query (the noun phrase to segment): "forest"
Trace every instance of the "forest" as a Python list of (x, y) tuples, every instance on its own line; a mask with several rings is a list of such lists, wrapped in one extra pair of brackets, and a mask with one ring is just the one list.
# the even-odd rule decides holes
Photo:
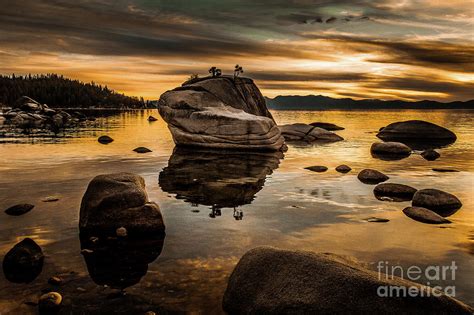
[(28, 96), (39, 102), (54, 108), (127, 108), (131, 109), (138, 108), (145, 108), (151, 106), (150, 102), (146, 101), (142, 98), (128, 96), (114, 91), (105, 86), (99, 85), (93, 82), (89, 83), (84, 83), (80, 81), (67, 78), (61, 75), (53, 74), (41, 74), (35, 75), (17, 76), (13, 74), (10, 76), (0, 75), (0, 104), (11, 106), (22, 96)]

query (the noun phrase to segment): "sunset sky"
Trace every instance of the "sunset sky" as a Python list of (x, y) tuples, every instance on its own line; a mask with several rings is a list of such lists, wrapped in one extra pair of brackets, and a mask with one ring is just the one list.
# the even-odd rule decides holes
[(392, 0), (373, 1), (363, 0), (194, 0), (138, 0), (132, 1), (114, 0), (0, 0), (0, 74), (59, 73), (72, 78), (106, 84), (117, 91), (156, 100), (163, 92), (180, 84), (193, 73), (206, 75), (210, 66), (217, 66), (230, 75), (236, 62), (244, 67), (244, 75), (254, 78), (265, 96), (320, 94), (333, 97), (396, 99), (428, 99), (446, 101), (474, 99), (474, 1)]

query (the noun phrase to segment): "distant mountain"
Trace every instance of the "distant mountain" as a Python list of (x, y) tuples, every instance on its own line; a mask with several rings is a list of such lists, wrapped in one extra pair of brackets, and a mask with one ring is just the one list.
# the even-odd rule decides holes
[(447, 103), (426, 100), (414, 102), (403, 101), (399, 100), (393, 100), (387, 101), (375, 99), (370, 99), (356, 100), (349, 98), (337, 99), (320, 95), (309, 95), (307, 96), (277, 96), (274, 99), (265, 97), (268, 109), (283, 110), (315, 110), (338, 109), (346, 109), (350, 110), (365, 109), (474, 109), (474, 100), (465, 101), (465, 102), (458, 101)]

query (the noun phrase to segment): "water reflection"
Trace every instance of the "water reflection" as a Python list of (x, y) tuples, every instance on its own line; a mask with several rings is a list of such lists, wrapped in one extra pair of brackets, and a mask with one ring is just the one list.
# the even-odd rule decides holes
[(159, 237), (151, 238), (97, 238), (81, 235), (81, 248), (87, 267), (90, 276), (95, 283), (99, 285), (107, 285), (113, 288), (122, 290), (138, 283), (141, 279), (147, 273), (149, 264), (156, 260), (161, 253), (164, 242), (164, 235)]
[(211, 207), (210, 217), (214, 218), (221, 215), (221, 208), (234, 208), (233, 216), (237, 220), (242, 220), (244, 215), (238, 207), (252, 202), (255, 196), (263, 187), (267, 176), (271, 174), (277, 168), (284, 155), (280, 152), (270, 153), (238, 152), (190, 149), (186, 148), (176, 148), (168, 161), (168, 166), (162, 170), (159, 176), (159, 184), (163, 191), (175, 194), (177, 199), (182, 199), (194, 205), (205, 205)]

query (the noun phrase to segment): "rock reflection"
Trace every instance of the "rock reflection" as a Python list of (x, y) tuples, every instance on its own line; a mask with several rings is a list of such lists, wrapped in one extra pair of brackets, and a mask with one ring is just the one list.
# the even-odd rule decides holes
[(168, 166), (162, 170), (159, 176), (159, 186), (166, 192), (176, 194), (176, 199), (182, 199), (194, 205), (203, 205), (211, 207), (210, 217), (214, 218), (221, 215), (221, 208), (234, 208), (234, 219), (243, 220), (243, 212), (236, 208), (242, 205), (249, 204), (253, 201), (255, 194), (263, 188), (266, 177), (278, 168), (279, 163), (283, 156), (282, 152), (243, 152), (204, 150), (185, 148), (176, 148), (168, 161)]
[(87, 267), (90, 276), (95, 283), (99, 285), (107, 285), (113, 288), (122, 290), (138, 283), (147, 272), (149, 264), (156, 260), (161, 253), (163, 246), (165, 236), (150, 238), (102, 238), (90, 237), (82, 234), (80, 238), (81, 240), (81, 248)]

